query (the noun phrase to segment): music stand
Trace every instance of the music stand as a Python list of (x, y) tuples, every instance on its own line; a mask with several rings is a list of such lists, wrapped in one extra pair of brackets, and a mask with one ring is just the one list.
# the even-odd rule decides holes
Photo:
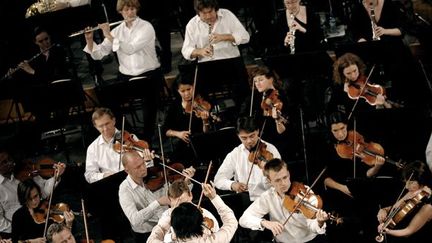
[(228, 128), (223, 128), (217, 131), (213, 131), (206, 133), (193, 134), (190, 138), (190, 143), (194, 152), (196, 158), (201, 161), (208, 161), (213, 160), (213, 162), (217, 161), (221, 162), (220, 159), (222, 159), (237, 146), (239, 145), (239, 142), (236, 131), (234, 127), (226, 127)]

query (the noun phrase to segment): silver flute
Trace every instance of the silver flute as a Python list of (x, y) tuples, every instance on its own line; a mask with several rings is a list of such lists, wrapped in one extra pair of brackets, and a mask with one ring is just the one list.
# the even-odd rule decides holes
[(295, 35), (296, 29), (293, 28), (294, 21), (295, 17), (295, 15), (291, 13), (289, 17), (290, 19), (291, 24), (289, 26), (289, 34), (292, 36), (289, 42), (284, 44), (287, 45), (285, 46), (289, 45), (291, 54), (295, 54)]
[(372, 39), (375, 41), (380, 40), (380, 37), (376, 35), (375, 28), (377, 27), (377, 23), (376, 23), (374, 7), (372, 5), (370, 8), (370, 15), (372, 31)]

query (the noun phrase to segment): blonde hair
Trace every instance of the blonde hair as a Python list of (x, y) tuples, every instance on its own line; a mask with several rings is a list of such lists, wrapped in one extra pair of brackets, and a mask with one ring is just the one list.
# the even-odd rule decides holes
[(96, 108), (92, 115), (92, 123), (95, 124), (95, 120), (96, 120), (100, 118), (104, 115), (108, 115), (111, 119), (115, 119), (113, 112), (108, 108), (104, 107), (98, 107), (100, 108)]
[(124, 7), (135, 7), (138, 11), (140, 8), (140, 4), (138, 0), (118, 0), (117, 3), (116, 10), (120, 13), (122, 11)]

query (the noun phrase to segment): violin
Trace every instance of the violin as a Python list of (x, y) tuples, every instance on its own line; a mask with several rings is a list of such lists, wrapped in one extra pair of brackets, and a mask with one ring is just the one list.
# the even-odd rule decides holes
[(262, 142), (258, 142), (258, 146), (251, 151), (248, 156), (248, 159), (250, 163), (257, 164), (262, 170), (263, 163), (260, 162), (267, 162), (272, 159), (273, 159), (273, 154), (269, 151), (267, 150), (267, 146), (266, 144)]
[[(361, 98), (365, 99), (367, 103), (368, 103), (373, 106), (377, 105), (379, 100), (378, 101), (378, 96), (382, 96), (385, 97), (386, 93), (385, 88), (380, 85), (376, 84), (374, 84), (366, 83), (366, 79), (367, 80), (365, 76), (361, 76), (355, 81), (349, 81), (348, 84), (348, 88), (347, 93), (350, 99), (354, 99), (355, 100)], [(386, 99), (384, 102), (386, 102), (395, 107), (402, 107), (402, 105), (392, 101)]]
[[(164, 172), (163, 168), (160, 168), (155, 166), (147, 169), (147, 175), (145, 181), (146, 188), (152, 191), (154, 191), (158, 190), (163, 187), (165, 183), (165, 179)], [(170, 184), (171, 183), (177, 180), (182, 179), (185, 177), (181, 174), (176, 173), (170, 170), (166, 170), (167, 180)], [(185, 169), (182, 163), (173, 163), (168, 166), (178, 171), (181, 171)]]
[(283, 102), (279, 99), (279, 94), (278, 90), (274, 89), (272, 90), (271, 90), (270, 94), (265, 94), (269, 92), (264, 93), (262, 102), (261, 103), (261, 107), (263, 111), (263, 115), (266, 116), (272, 116), (272, 109), (276, 107), (277, 115), (277, 119), (280, 119), (282, 123), (286, 124), (289, 120), (283, 116), (282, 115), (281, 111), (283, 106)]
[[(64, 212), (68, 212), (70, 211), (70, 207), (68, 204), (64, 203), (58, 203), (54, 205), (50, 208), (49, 218), (52, 220), (57, 223), (61, 223), (65, 220), (64, 216)], [(40, 224), (45, 223), (46, 217), (47, 219), (48, 210), (48, 206), (49, 202), (46, 200), (42, 200), (38, 208), (35, 208), (32, 216), (35, 223)], [(79, 213), (73, 212), (74, 215), (82, 215)]]
[(22, 166), (15, 174), (15, 176), (18, 180), (23, 181), (25, 180), (33, 177), (39, 175), (43, 178), (47, 179), (53, 177), (55, 172), (55, 164), (57, 164), (57, 162), (51, 158), (46, 157), (35, 162), (33, 162), (30, 160), (26, 160)]
[[(305, 217), (309, 219), (313, 219), (316, 217), (316, 213), (322, 208), (323, 202), (320, 196), (315, 194), (312, 190), (307, 188), (303, 183), (297, 182), (292, 182), (290, 189), (287, 194), (284, 198), (283, 202), (283, 206), (291, 213), (296, 212), (301, 212)], [(328, 213), (329, 219), (337, 224), (342, 223), (342, 219), (332, 214)], [(304, 198), (302, 202), (298, 205), (302, 198)]]
[[(336, 146), (336, 150), (338, 155), (342, 158), (347, 159), (354, 159), (354, 154), (362, 159), (360, 160), (370, 166), (374, 166), (376, 162), (376, 157), (379, 156), (384, 158), (386, 162), (390, 163), (394, 165), (400, 169), (404, 166), (401, 162), (397, 162), (391, 159), (384, 155), (384, 148), (380, 144), (372, 142), (366, 143), (363, 137), (360, 133), (353, 131), (348, 131), (347, 136), (344, 141), (339, 142)], [(353, 150), (355, 145), (355, 151)]]
[(123, 147), (119, 141), (122, 139), (115, 138), (117, 141), (114, 143), (113, 148), (117, 153), (124, 152), (133, 151), (133, 150), (137, 151), (142, 152), (146, 149), (149, 149), (149, 145), (146, 141), (142, 140), (135, 140), (132, 135), (129, 132), (125, 131), (123, 133)]
[[(427, 198), (431, 196), (430, 192), (426, 191), (427, 190), (422, 190), (422, 191), (412, 198), (402, 201), (397, 207), (393, 207), (388, 214), (385, 220), (384, 221), (382, 229), (383, 228), (393, 228), (399, 223), (408, 215), (412, 214), (415, 208), (419, 208), (418, 207), (422, 202), (424, 198)], [(384, 231), (383, 230), (379, 231), (379, 235), (374, 238), (378, 242), (382, 242), (384, 239)]]
[[(185, 112), (189, 113), (193, 112), (196, 116), (198, 118), (204, 119), (205, 118), (205, 114), (208, 113), (211, 118), (215, 121), (219, 122), (222, 120), (212, 112), (209, 112), (212, 108), (211, 104), (200, 96), (196, 96), (193, 102), (188, 102), (185, 108)], [(193, 108), (192, 106), (193, 103)]]

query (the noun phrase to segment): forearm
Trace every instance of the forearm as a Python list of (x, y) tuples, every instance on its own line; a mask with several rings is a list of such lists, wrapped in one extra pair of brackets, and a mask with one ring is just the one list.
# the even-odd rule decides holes
[(385, 34), (389, 36), (401, 36), (402, 34), (401, 30), (398, 28), (394, 28), (390, 29), (386, 29)]

